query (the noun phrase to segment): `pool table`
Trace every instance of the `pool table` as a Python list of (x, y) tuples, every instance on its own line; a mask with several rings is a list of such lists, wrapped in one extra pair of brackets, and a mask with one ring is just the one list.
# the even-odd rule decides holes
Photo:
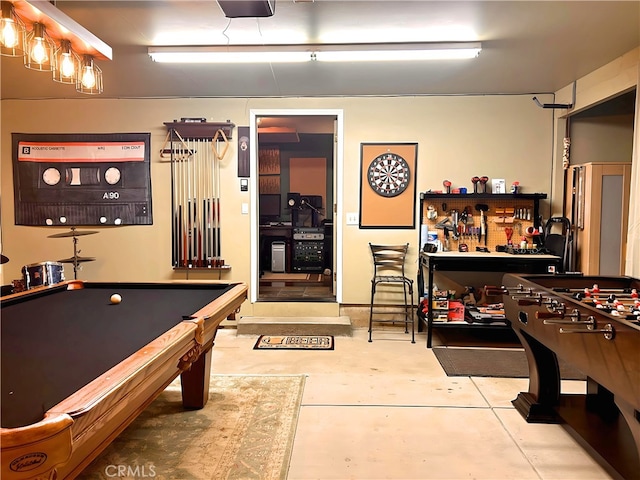
[[(219, 324), (228, 317), (232, 318), (246, 298), (247, 286), (243, 283), (207, 282), (137, 283), (101, 283), (69, 281), (0, 298), (1, 318), (1, 417), (0, 440), (1, 462), (0, 476), (3, 480), (37, 478), (74, 478), (180, 374), (183, 405), (189, 409), (201, 408), (207, 403), (211, 362), (211, 350)], [(117, 304), (111, 303), (110, 296), (119, 293), (123, 300)]]

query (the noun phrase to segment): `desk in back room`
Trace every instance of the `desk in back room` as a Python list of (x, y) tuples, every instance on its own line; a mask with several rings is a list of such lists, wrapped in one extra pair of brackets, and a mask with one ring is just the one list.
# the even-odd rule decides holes
[[(560, 266), (561, 258), (555, 255), (541, 254), (513, 254), (502, 252), (437, 252), (431, 253), (421, 252), (419, 256), (418, 281), (418, 290), (420, 299), (425, 295), (425, 270), (427, 280), (426, 284), (427, 288), (426, 292), (430, 295), (434, 288), (434, 272), (483, 272), (510, 273), (526, 273), (531, 274), (556, 272)], [(427, 348), (431, 348), (433, 329), (442, 327), (449, 328), (465, 328), (473, 325), (466, 322), (433, 322), (433, 309), (429, 308), (426, 317), (418, 325), (418, 330), (422, 330), (423, 321), (427, 326)], [(477, 328), (489, 328), (488, 325), (481, 324)], [(505, 324), (502, 328), (508, 328)]]
[[(202, 408), (208, 399), (212, 346), (220, 322), (236, 313), (246, 298), (248, 288), (244, 283), (202, 282), (147, 283), (97, 283), (70, 281), (47, 287), (40, 287), (2, 298), (1, 347), (2, 374), (0, 447), (1, 463), (0, 477), (4, 480), (38, 478), (74, 478), (179, 375), (181, 376), (183, 403), (186, 408)], [(122, 303), (110, 304), (110, 298), (113, 293), (121, 294)]]

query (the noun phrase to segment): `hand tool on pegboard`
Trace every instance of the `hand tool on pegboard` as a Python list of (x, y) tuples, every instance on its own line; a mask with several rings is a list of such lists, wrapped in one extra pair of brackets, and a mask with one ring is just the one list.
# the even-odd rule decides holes
[(513, 228), (509, 227), (505, 227), (505, 233), (508, 245), (512, 245), (512, 242)]
[(475, 209), (480, 212), (481, 217), (480, 220), (480, 227), (478, 237), (478, 243), (482, 242), (481, 241), (481, 237), (484, 236), (485, 246), (487, 243), (486, 235), (487, 233), (487, 225), (486, 218), (484, 214), (489, 208), (487, 204), (476, 204)]

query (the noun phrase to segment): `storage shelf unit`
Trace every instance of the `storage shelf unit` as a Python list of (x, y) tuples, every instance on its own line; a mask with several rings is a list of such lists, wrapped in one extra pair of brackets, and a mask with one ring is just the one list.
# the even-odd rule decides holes
[[(418, 274), (418, 286), (420, 301), (428, 297), (435, 287), (434, 275), (447, 275), (447, 272), (460, 272), (466, 277), (468, 271), (475, 282), (491, 277), (496, 277), (495, 272), (548, 273), (559, 265), (559, 257), (549, 255), (533, 254), (515, 255), (507, 253), (496, 253), (496, 247), (507, 244), (506, 228), (513, 228), (512, 243), (517, 245), (530, 228), (541, 230), (540, 201), (548, 198), (546, 193), (512, 194), (473, 193), (469, 194), (445, 194), (425, 192), (420, 194), (420, 225), (419, 242), (420, 250)], [(486, 205), (487, 209), (483, 214), (486, 218), (486, 244), (484, 236), (479, 243), (476, 236), (462, 236), (457, 239), (449, 235), (449, 251), (433, 253), (426, 253), (422, 251), (427, 241), (428, 232), (437, 232), (438, 239), (444, 245), (445, 241), (444, 230), (435, 226), (451, 217), (450, 212), (455, 209), (459, 214), (465, 209), (469, 210), (473, 220), (466, 226), (477, 228), (481, 226), (481, 215), (476, 205)], [(423, 326), (427, 326), (427, 348), (432, 347), (432, 329), (437, 328), (510, 329), (507, 323), (503, 321), (479, 323), (440, 321), (434, 319), (434, 312), (424, 313), (418, 308), (419, 332)], [(461, 243), (467, 244), (468, 252), (457, 252)], [(487, 248), (490, 253), (476, 252), (476, 246)], [(430, 205), (437, 211), (435, 217), (429, 218)], [(531, 244), (535, 242), (537, 238), (528, 236), (526, 241)], [(471, 285), (480, 289), (483, 285)], [(461, 292), (456, 292), (458, 297)]]
[[(512, 254), (501, 252), (486, 253), (482, 252), (445, 252), (429, 253), (421, 252), (419, 256), (418, 287), (421, 299), (428, 298), (429, 293), (434, 291), (434, 276), (436, 272), (442, 273), (451, 272), (484, 272), (480, 276), (498, 273), (501, 281), (502, 273), (537, 274), (548, 274), (557, 271), (560, 264), (560, 257), (546, 254)], [(421, 321), (418, 325), (419, 332), (424, 323), (427, 327), (427, 348), (432, 347), (432, 328), (511, 328), (504, 322), (478, 323), (434, 321), (433, 309), (429, 309), (426, 315), (418, 309), (418, 317)]]

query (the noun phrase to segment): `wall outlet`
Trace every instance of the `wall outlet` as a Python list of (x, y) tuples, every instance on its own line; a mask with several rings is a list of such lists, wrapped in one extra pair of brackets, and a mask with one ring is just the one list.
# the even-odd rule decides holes
[(359, 221), (358, 217), (358, 213), (350, 212), (346, 214), (346, 224), (349, 225), (358, 225)]

